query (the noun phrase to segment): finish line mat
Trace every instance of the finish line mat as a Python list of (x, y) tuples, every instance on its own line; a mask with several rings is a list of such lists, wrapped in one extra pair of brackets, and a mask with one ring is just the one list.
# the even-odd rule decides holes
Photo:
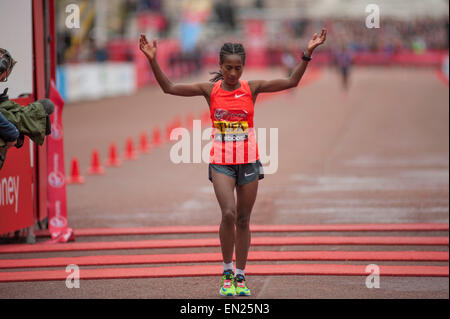
[[(61, 251), (75, 251), (108, 250), (149, 249), (158, 248), (177, 248), (200, 247), (216, 247), (220, 246), (219, 238), (199, 238), (197, 239), (176, 239), (154, 240), (132, 241), (96, 242), (74, 243), (46, 244), (22, 244), (4, 245), (0, 246), (0, 254), (11, 253), (54, 252)], [(251, 240), (251, 246), (268, 246), (291, 245), (431, 245), (448, 246), (449, 242), (449, 237), (438, 236), (424, 237), (379, 236), (299, 236), (297, 237), (253, 237)]]
[[(222, 262), (222, 254), (218, 253), (200, 253), (196, 254), (165, 254), (143, 255), (111, 255), (68, 257), (25, 259), (20, 259), (0, 260), (0, 269), (23, 268), (50, 267), (65, 267), (71, 264), (75, 264), (79, 266), (129, 265), (146, 264), (194, 263), (211, 262)], [(247, 261), (298, 261), (302, 260), (331, 261), (439, 261), (449, 261), (449, 252), (423, 251), (250, 251), (248, 257)]]
[[(449, 231), (449, 223), (422, 223), (420, 224), (348, 224), (326, 225), (250, 225), (251, 232), (302, 232), (357, 231)], [(98, 228), (74, 229), (74, 233), (76, 237), (93, 236), (108, 236), (131, 235), (173, 234), (202, 233), (218, 233), (219, 225), (201, 225), (199, 226), (168, 226), (146, 227), (122, 228)], [(49, 237), (49, 231), (39, 231), (35, 233), (37, 237)]]
[[(153, 278), (179, 277), (217, 276), (222, 273), (222, 265), (200, 265), (198, 266), (175, 266), (165, 267), (131, 268), (91, 269), (80, 269), (80, 280), (107, 279)], [(281, 264), (277, 265), (248, 265), (246, 269), (246, 274), (251, 276), (264, 275), (325, 275), (348, 276), (366, 276), (370, 274), (370, 271), (366, 271), (367, 265), (319, 264)], [(449, 270), (448, 266), (385, 266), (379, 265), (379, 276), (428, 277), (449, 277)], [(63, 269), (58, 270), (37, 271), (15, 272), (0, 272), (0, 282), (48, 281), (65, 281), (69, 274)]]
[[(316, 251), (249, 251), (248, 261), (294, 262), (301, 261), (364, 261), (368, 263), (383, 261), (415, 262), (413, 265), (379, 265), (380, 275), (393, 276), (448, 277), (449, 273), (448, 237), (437, 234), (433, 236), (387, 236), (382, 234), (374, 236), (252, 236), (252, 246), (313, 246), (328, 245), (343, 246), (349, 245), (374, 246), (378, 245), (390, 247), (385, 251), (347, 251), (332, 250)], [(89, 269), (80, 268), (80, 279), (112, 279), (217, 276), (222, 272), (222, 255), (218, 253), (204, 253), (200, 251), (193, 254), (172, 254), (108, 255), (55, 257), (24, 259), (0, 259), (0, 282), (40, 281), (64, 280), (70, 275), (66, 271), (67, 265), (76, 265), (80, 267), (90, 267)], [(29, 245), (24, 244), (0, 245), (0, 254), (46, 253), (57, 252), (100, 251), (113, 250), (220, 247), (220, 241), (218, 237), (212, 238), (188, 238), (116, 241), (101, 241), (79, 242), (53, 244), (46, 242)], [(251, 225), (252, 232), (274, 232), (278, 233), (299, 232), (337, 232), (436, 231), (449, 231), (449, 224), (423, 224), (350, 224), (328, 225)], [(250, 275), (321, 275), (368, 276), (367, 265), (331, 264), (300, 264), (270, 264), (248, 265), (245, 272)], [(214, 233), (218, 233), (218, 226), (204, 225), (200, 226), (160, 226), (156, 227), (77, 229), (74, 231), (76, 236), (105, 236)], [(411, 251), (416, 248), (391, 251), (391, 247), (408, 246), (435, 246), (433, 250), (442, 251)], [(35, 270), (23, 271), (19, 269), (57, 267), (62, 269), (50, 270)], [(206, 263), (213, 262), (218, 265), (173, 265), (184, 263)], [(145, 268), (133, 268), (144, 264), (167, 264), (167, 266), (149, 266)], [(423, 262), (442, 262), (447, 264), (441, 265), (424, 265)], [(44, 231), (38, 234), (41, 238), (49, 234)], [(105, 268), (119, 264), (123, 268)]]

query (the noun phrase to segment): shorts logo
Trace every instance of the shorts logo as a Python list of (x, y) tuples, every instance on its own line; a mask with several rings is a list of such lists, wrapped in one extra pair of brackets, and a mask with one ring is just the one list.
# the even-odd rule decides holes
[(254, 172), (250, 174), (245, 173), (245, 175), (244, 173), (245, 177), (248, 177), (254, 175), (255, 173)]

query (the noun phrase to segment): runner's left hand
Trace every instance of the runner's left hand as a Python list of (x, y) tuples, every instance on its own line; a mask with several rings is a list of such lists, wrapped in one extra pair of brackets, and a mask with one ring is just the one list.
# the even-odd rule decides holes
[(319, 35), (316, 33), (314, 34), (312, 39), (309, 41), (307, 49), (311, 54), (313, 52), (315, 48), (324, 43), (326, 39), (327, 31), (325, 28), (323, 28), (320, 35)]

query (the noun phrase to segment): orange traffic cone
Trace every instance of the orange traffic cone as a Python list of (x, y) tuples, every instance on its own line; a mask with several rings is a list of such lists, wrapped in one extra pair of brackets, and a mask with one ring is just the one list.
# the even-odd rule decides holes
[(85, 182), (84, 178), (80, 175), (80, 173), (78, 160), (76, 157), (72, 159), (72, 165), (71, 174), (69, 178), (67, 180), (67, 184), (84, 184)]
[(170, 140), (170, 136), (173, 130), (182, 127), (182, 123), (180, 117), (176, 116), (173, 121), (166, 126), (166, 130), (167, 140), (170, 142), (174, 142)]
[(173, 127), (173, 123), (170, 123), (166, 125), (166, 140), (169, 142), (171, 142), (170, 137)]
[(134, 145), (133, 140), (132, 138), (128, 138), (126, 144), (126, 149), (124, 157), (127, 160), (135, 160), (138, 158), (137, 154), (134, 149)]
[(204, 112), (206, 113), (203, 113), (201, 118), (202, 124), (206, 126), (207, 125), (210, 123), (210, 113), (208, 112)]
[(92, 154), (91, 167), (87, 170), (88, 175), (102, 175), (106, 172), (104, 172), (104, 168), (100, 165), (100, 162), (98, 150), (94, 150)]
[(194, 117), (193, 116), (190, 112), (186, 117), (186, 127), (188, 130), (192, 130), (193, 126)]
[(152, 145), (158, 147), (156, 146), (160, 146), (162, 142), (161, 139), (161, 133), (159, 127), (155, 127), (153, 131), (153, 138)]
[(180, 118), (180, 117), (177, 116), (172, 123), (172, 127), (173, 129), (182, 127), (182, 122)]
[(117, 167), (121, 166), (122, 163), (121, 162), (117, 155), (117, 151), (115, 143), (111, 143), (110, 145), (109, 152), (109, 157), (105, 164), (107, 166)]
[(140, 152), (144, 153), (145, 154), (149, 153), (151, 148), (148, 142), (147, 136), (146, 132), (142, 132), (140, 136)]

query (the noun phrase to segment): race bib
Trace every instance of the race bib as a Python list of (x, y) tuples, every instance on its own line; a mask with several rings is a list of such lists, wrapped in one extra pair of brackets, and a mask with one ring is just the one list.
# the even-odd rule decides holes
[(228, 110), (218, 109), (215, 111), (213, 125), (215, 129), (215, 133), (214, 140), (222, 142), (231, 142), (244, 141), (248, 139), (249, 126), (248, 121), (248, 113), (244, 110)]

